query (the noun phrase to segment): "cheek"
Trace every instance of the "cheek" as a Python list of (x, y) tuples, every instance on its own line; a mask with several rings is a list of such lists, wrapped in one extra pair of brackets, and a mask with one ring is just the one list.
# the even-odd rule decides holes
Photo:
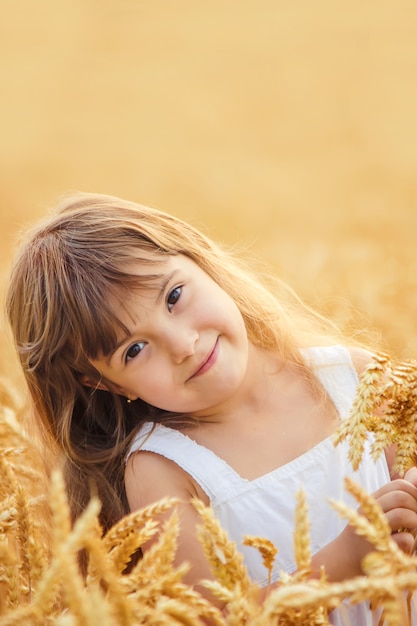
[[(142, 375), (139, 384), (133, 382), (131, 386), (135, 394), (143, 400), (151, 405), (158, 406), (158, 401), (168, 398), (173, 394), (172, 380), (164, 373), (163, 368), (158, 367), (156, 371), (149, 372), (144, 376)], [(157, 408), (165, 408), (160, 406)]]
[(234, 301), (228, 299), (227, 304), (225, 307), (225, 311), (227, 311), (226, 317), (228, 321), (230, 327), (238, 334), (246, 334), (246, 327), (242, 316), (239, 310)]
[(140, 381), (131, 385), (136, 388), (136, 392), (144, 399), (146, 399), (146, 396), (154, 395), (164, 388), (163, 377), (161, 372), (159, 375), (151, 376), (147, 375), (141, 377)]
[(234, 327), (244, 325), (242, 316), (236, 304), (226, 292), (217, 288), (212, 291), (209, 296), (209, 300), (206, 296), (205, 305), (200, 307), (201, 315), (214, 318), (220, 321), (224, 324)]

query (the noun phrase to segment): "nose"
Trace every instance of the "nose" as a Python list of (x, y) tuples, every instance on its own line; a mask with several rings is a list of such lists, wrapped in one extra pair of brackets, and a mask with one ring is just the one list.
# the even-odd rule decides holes
[(191, 328), (185, 327), (176, 327), (171, 329), (165, 333), (163, 339), (165, 346), (169, 353), (174, 363), (179, 364), (189, 357), (194, 355), (199, 336), (197, 331)]

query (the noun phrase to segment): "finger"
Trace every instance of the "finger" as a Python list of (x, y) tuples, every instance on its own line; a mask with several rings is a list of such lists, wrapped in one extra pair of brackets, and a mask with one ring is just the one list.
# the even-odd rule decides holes
[[(377, 499), (386, 494), (398, 491), (401, 491), (407, 493), (417, 500), (417, 485), (415, 485), (409, 480), (404, 478), (402, 479), (396, 479), (389, 482), (384, 485), (379, 489), (373, 493), (373, 497)], [(414, 475), (409, 469), (410, 473), (411, 479)]]
[(377, 499), (377, 501), (383, 512), (387, 514), (389, 512), (398, 509), (408, 510), (417, 514), (417, 499), (404, 490), (395, 490), (384, 494)]
[(403, 479), (411, 483), (415, 486), (417, 486), (417, 467), (413, 466), (415, 467), (412, 467), (406, 472)]
[(406, 532), (399, 533), (393, 533), (392, 538), (401, 550), (406, 553), (410, 554), (414, 551), (415, 541), (413, 534)]
[(386, 513), (386, 518), (390, 527), (392, 532), (400, 531), (401, 529), (405, 529), (413, 531), (417, 528), (417, 512), (404, 509), (394, 509)]

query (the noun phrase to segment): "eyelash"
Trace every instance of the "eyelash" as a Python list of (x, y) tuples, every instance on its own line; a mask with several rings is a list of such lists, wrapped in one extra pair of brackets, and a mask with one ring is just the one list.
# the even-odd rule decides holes
[[(136, 357), (142, 351), (146, 344), (146, 342), (136, 342), (130, 346), (126, 352), (125, 362), (127, 363), (128, 362)], [(131, 356), (129, 356), (129, 352), (137, 346), (142, 346), (140, 350), (135, 354)]]
[[(175, 306), (181, 297), (182, 293), (182, 286), (180, 285), (178, 286), (177, 286), (169, 292), (169, 293), (166, 300), (168, 311), (171, 312), (173, 307)], [(170, 303), (169, 301), (171, 297), (175, 292), (179, 292), (174, 303)]]

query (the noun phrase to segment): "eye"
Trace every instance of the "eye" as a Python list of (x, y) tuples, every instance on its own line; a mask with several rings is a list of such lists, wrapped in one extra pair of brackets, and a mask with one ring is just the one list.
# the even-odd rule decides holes
[(179, 286), (173, 289), (168, 295), (166, 302), (167, 302), (167, 307), (170, 312), (176, 303), (177, 303), (181, 296), (182, 288), (183, 287)]
[(132, 360), (133, 359), (142, 351), (146, 344), (145, 342), (136, 342), (129, 347), (126, 353), (126, 361)]

